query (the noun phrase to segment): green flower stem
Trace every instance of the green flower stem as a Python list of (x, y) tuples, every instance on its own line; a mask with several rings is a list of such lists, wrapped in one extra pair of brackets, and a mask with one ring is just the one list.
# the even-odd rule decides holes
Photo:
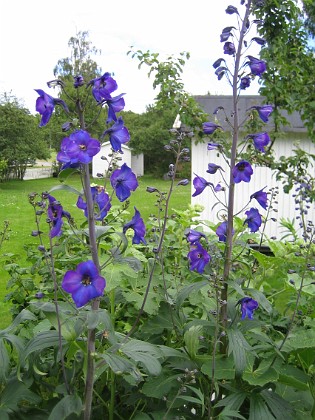
[[(89, 244), (92, 260), (100, 273), (100, 266), (98, 254), (95, 226), (94, 213), (94, 205), (90, 185), (91, 186), (89, 168), (89, 164), (83, 164), (83, 186), (87, 205), (89, 238)], [(96, 331), (95, 329), (88, 329), (87, 348), (87, 364), (85, 388), (84, 409), (84, 420), (90, 420), (91, 418), (93, 396), (94, 376), (95, 367), (94, 358), (95, 349)], [(83, 113), (83, 108), (79, 99), (77, 102), (77, 109), (80, 121), (81, 129), (85, 130), (85, 123)], [(92, 301), (91, 308), (92, 306), (92, 311), (98, 311), (101, 299), (97, 298)]]
[[(238, 99), (238, 81), (241, 55), (245, 33), (247, 32), (246, 25), (249, 17), (251, 4), (252, 0), (248, 0), (244, 17), (242, 23), (235, 60), (233, 79), (233, 138), (230, 163), (230, 176), (228, 202), (228, 212), (227, 225), (226, 242), (223, 275), (223, 287), (221, 295), (221, 299), (227, 301), (228, 295), (228, 283), (232, 262), (232, 255), (233, 241), (232, 243), (233, 231), (234, 205), (235, 185), (232, 171), (235, 165), (236, 159), (239, 131)], [(220, 319), (223, 330), (225, 330), (227, 325), (227, 305), (222, 305), (220, 312)], [(224, 355), (227, 350), (227, 340), (225, 335), (221, 340), (220, 351)]]

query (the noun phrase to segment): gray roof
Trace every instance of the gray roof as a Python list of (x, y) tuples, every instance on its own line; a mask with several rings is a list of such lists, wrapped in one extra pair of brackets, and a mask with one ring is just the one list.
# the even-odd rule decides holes
[[(201, 106), (204, 111), (209, 115), (211, 120), (214, 121), (215, 116), (213, 114), (214, 110), (220, 106), (224, 108), (226, 114), (230, 118), (233, 108), (233, 95), (195, 95), (194, 98)], [(242, 122), (248, 114), (245, 112), (250, 108), (257, 105), (266, 104), (265, 98), (259, 95), (243, 95), (239, 97), (238, 107), (239, 113), (239, 121)], [(281, 114), (290, 122), (290, 126), (285, 126), (281, 127), (281, 130), (287, 132), (304, 133), (308, 132), (305, 128), (298, 112), (294, 112), (289, 115), (285, 110)], [(220, 123), (224, 129), (230, 128), (226, 121), (224, 121), (224, 114), (222, 112), (217, 115)], [(266, 124), (266, 130), (268, 131), (272, 130), (274, 126), (273, 124), (272, 113), (271, 115), (268, 124)]]

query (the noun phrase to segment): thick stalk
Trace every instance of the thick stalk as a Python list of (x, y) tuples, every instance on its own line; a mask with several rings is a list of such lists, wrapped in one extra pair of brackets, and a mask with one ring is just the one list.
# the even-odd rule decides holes
[[(221, 300), (227, 301), (228, 293), (228, 281), (230, 273), (232, 260), (232, 251), (233, 245), (232, 240), (234, 209), (235, 184), (232, 171), (235, 166), (239, 133), (238, 98), (238, 79), (241, 55), (243, 44), (245, 34), (247, 30), (246, 24), (248, 20), (250, 12), (251, 0), (248, 0), (245, 15), (242, 24), (235, 60), (233, 79), (233, 139), (231, 151), (230, 166), (228, 205), (227, 228), (223, 275), (223, 286), (221, 294)], [(223, 329), (226, 329), (227, 321), (227, 305), (221, 305), (220, 320)], [(225, 355), (227, 348), (227, 341), (225, 337), (222, 338), (222, 343), (220, 347), (220, 352)]]
[[(94, 205), (90, 185), (90, 181), (89, 164), (83, 165), (83, 186), (87, 205), (88, 215), (89, 245), (92, 259), (98, 270), (100, 273), (100, 267), (98, 255), (96, 236), (94, 214)], [(96, 329), (88, 329), (87, 348), (87, 364), (85, 388), (84, 411), (84, 420), (90, 420), (91, 416), (93, 395), (94, 373), (95, 368), (93, 355), (95, 352), (95, 345)], [(82, 106), (79, 99), (76, 104), (80, 122), (81, 129), (85, 130), (85, 124)], [(99, 308), (100, 300), (98, 298), (93, 300), (91, 306), (93, 311), (97, 311)]]

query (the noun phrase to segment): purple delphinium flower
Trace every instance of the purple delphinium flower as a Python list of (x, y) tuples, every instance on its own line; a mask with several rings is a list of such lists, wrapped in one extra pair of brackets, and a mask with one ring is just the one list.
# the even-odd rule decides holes
[(187, 229), (185, 232), (186, 240), (192, 244), (193, 244), (200, 241), (201, 238), (205, 238), (205, 234), (201, 232), (191, 229)]
[(110, 123), (112, 121), (117, 121), (116, 113), (124, 109), (125, 105), (125, 102), (123, 97), (121, 97), (125, 94), (123, 93), (115, 97), (106, 99), (102, 103), (106, 103), (108, 107), (108, 117), (106, 121), (106, 123)]
[(270, 142), (270, 138), (267, 132), (260, 132), (262, 133), (252, 134), (247, 136), (247, 138), (252, 138), (255, 148), (259, 151), (264, 153), (265, 151), (265, 149), (264, 149)]
[(254, 106), (250, 108), (249, 109), (249, 110), (254, 109), (258, 111), (259, 116), (263, 122), (267, 123), (268, 121), (268, 119), (273, 110), (273, 107), (270, 105), (263, 105), (261, 106)]
[[(106, 192), (105, 194), (104, 188), (96, 186), (91, 187), (92, 198), (95, 206), (97, 206), (97, 210), (94, 215), (95, 219), (99, 221), (104, 219), (108, 212), (111, 207), (110, 197)], [(80, 195), (77, 201), (77, 207), (84, 211), (85, 216), (88, 217), (88, 213), (87, 204)]]
[(78, 75), (74, 77), (74, 87), (76, 88), (80, 87), (84, 85), (84, 79), (82, 75)]
[(213, 134), (216, 129), (221, 128), (222, 130), (222, 127), (221, 126), (216, 124), (212, 122), (206, 122), (204, 123), (203, 124), (203, 131), (204, 133), (209, 135)]
[(233, 177), (235, 183), (238, 183), (242, 181), (247, 182), (249, 182), (253, 173), (253, 170), (249, 162), (248, 162), (244, 160), (236, 164), (232, 171)]
[(207, 181), (202, 177), (199, 176), (195, 174), (196, 176), (193, 181), (193, 184), (195, 188), (195, 192), (192, 195), (192, 197), (194, 197), (202, 193), (207, 186), (209, 186), (213, 185), (212, 183)]
[(110, 73), (106, 71), (101, 77), (93, 79), (88, 83), (88, 86), (92, 86), (92, 92), (93, 96), (98, 103), (101, 103), (104, 99), (106, 100), (111, 98), (111, 93), (115, 91), (116, 90), (118, 86), (116, 81), (112, 78)]
[(260, 60), (254, 57), (250, 56), (248, 56), (249, 60), (248, 64), (250, 68), (252, 74), (256, 76), (259, 76), (266, 71), (266, 62), (262, 60)]
[(266, 44), (266, 40), (262, 38), (258, 37), (253, 37), (251, 41), (255, 41), (258, 45), (264, 46)]
[(71, 294), (74, 301), (77, 307), (82, 307), (91, 300), (100, 296), (103, 294), (106, 283), (105, 279), (99, 275), (97, 268), (93, 261), (89, 260), (78, 264), (75, 270), (71, 270), (66, 273), (64, 277), (61, 285), (64, 291)]
[(47, 193), (46, 197), (46, 199), (47, 197), (49, 202), (47, 210), (48, 219), (49, 219), (52, 225), (49, 235), (52, 238), (61, 235), (63, 222), (62, 218), (65, 217), (69, 220), (71, 219), (70, 213), (64, 211), (62, 206), (59, 201), (57, 201), (54, 197)]
[(225, 42), (223, 49), (224, 47), (224, 54), (233, 55), (235, 54), (236, 50), (234, 44), (231, 42)]
[(238, 10), (235, 6), (229, 5), (225, 11), (228, 14), (234, 14), (234, 13), (238, 14)]
[(46, 126), (49, 121), (54, 110), (55, 105), (59, 105), (63, 106), (64, 110), (68, 113), (69, 111), (67, 106), (63, 100), (56, 98), (54, 98), (44, 92), (43, 90), (39, 89), (35, 89), (35, 90), (40, 96), (37, 98), (36, 103), (36, 111), (42, 116), (40, 122), (39, 127)]
[(223, 168), (220, 166), (213, 163), (209, 163), (208, 166), (208, 170), (206, 172), (210, 174), (214, 174), (218, 171), (216, 170), (222, 170), (224, 172)]
[(228, 39), (231, 35), (231, 32), (222, 32), (220, 35), (220, 42), (224, 42), (228, 40)]
[(250, 200), (254, 199), (252, 198), (256, 199), (259, 204), (266, 210), (268, 205), (267, 204), (267, 193), (263, 191), (265, 187), (260, 190), (254, 193), (250, 196)]
[(207, 150), (214, 150), (220, 147), (220, 144), (216, 143), (211, 143), (210, 141), (207, 145)]
[(138, 186), (138, 182), (136, 176), (128, 166), (125, 162), (121, 167), (115, 170), (110, 177), (110, 181), (112, 186), (115, 191), (117, 198), (122, 202), (126, 200), (131, 194), (131, 191), (135, 191)]
[(262, 223), (261, 215), (260, 215), (258, 210), (255, 208), (251, 208), (251, 209), (245, 212), (245, 213), (247, 217), (244, 222), (244, 224), (247, 224), (249, 228), (252, 233), (257, 232)]
[[(227, 234), (227, 225), (228, 227), (227, 221), (223, 222), (217, 227), (215, 234), (219, 237), (219, 241), (224, 242), (226, 242)], [(234, 235), (234, 229), (232, 229), (232, 235)]]
[(191, 271), (196, 270), (199, 274), (203, 273), (205, 267), (209, 262), (211, 258), (207, 251), (203, 248), (199, 242), (195, 242), (197, 243), (192, 244), (190, 248), (190, 251), (187, 256), (189, 261)]
[(241, 319), (243, 320), (247, 317), (249, 318), (247, 319), (253, 320), (253, 313), (258, 307), (258, 302), (255, 300), (249, 297), (244, 297), (238, 301), (236, 305), (241, 305)]
[(218, 59), (213, 63), (213, 67), (216, 69), (220, 66), (222, 62), (225, 62), (224, 58), (220, 58)]
[(132, 241), (133, 244), (139, 244), (141, 241), (143, 244), (147, 244), (144, 237), (146, 232), (146, 228), (143, 220), (140, 215), (140, 212), (134, 206), (135, 213), (131, 221), (125, 224), (123, 228), (123, 233), (125, 234), (128, 229), (130, 228), (134, 230), (134, 235)]
[(104, 131), (102, 137), (103, 137), (108, 134), (111, 145), (114, 151), (122, 151), (121, 149), (121, 145), (127, 143), (130, 139), (130, 135), (128, 130), (124, 125), (124, 123), (122, 117), (119, 117), (117, 121), (108, 129)]
[(101, 147), (100, 143), (97, 139), (91, 138), (89, 132), (82, 130), (78, 130), (73, 133), (68, 137), (63, 139), (61, 146), (61, 151), (57, 155), (57, 160), (63, 163), (81, 163), (86, 164), (91, 162), (93, 157), (99, 152)]
[(244, 76), (246, 77), (242, 77), (240, 81), (240, 89), (243, 90), (244, 90), (250, 86), (251, 78), (248, 76)]

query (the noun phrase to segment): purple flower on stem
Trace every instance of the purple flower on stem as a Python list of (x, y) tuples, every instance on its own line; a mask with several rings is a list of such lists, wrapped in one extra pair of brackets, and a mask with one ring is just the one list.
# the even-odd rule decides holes
[(251, 78), (248, 76), (244, 76), (246, 77), (242, 77), (240, 81), (240, 89), (243, 90), (244, 90), (250, 86)]
[(213, 67), (216, 69), (220, 66), (222, 62), (224, 62), (226, 61), (222, 58), (217, 59), (213, 64)]
[(263, 191), (265, 187), (260, 190), (254, 193), (250, 196), (250, 200), (254, 199), (252, 198), (256, 199), (259, 204), (266, 210), (268, 205), (267, 204), (267, 193)]
[(231, 32), (222, 32), (220, 35), (220, 42), (224, 42), (228, 40), (228, 39), (231, 35)]
[(216, 124), (212, 122), (206, 122), (204, 123), (203, 124), (203, 131), (204, 133), (209, 135), (213, 134), (216, 129), (221, 128), (222, 130), (222, 127), (221, 126)]
[(270, 143), (270, 138), (267, 132), (263, 132), (255, 134), (249, 135), (248, 134), (247, 138), (252, 138), (255, 148), (259, 151), (264, 153), (265, 152), (264, 148)]
[(121, 145), (127, 143), (130, 139), (130, 135), (128, 130), (124, 125), (124, 123), (122, 117), (119, 117), (118, 119), (108, 130), (104, 131), (102, 137), (103, 137), (107, 134), (109, 135), (109, 139), (112, 147), (114, 151), (122, 151), (121, 149)]
[(242, 312), (241, 319), (243, 320), (247, 317), (248, 319), (253, 320), (253, 313), (258, 307), (258, 302), (255, 300), (249, 297), (244, 297), (237, 302), (237, 305), (241, 305), (241, 314)]
[(76, 88), (80, 87), (84, 85), (84, 79), (82, 75), (78, 75), (74, 77), (74, 87)]
[(203, 248), (199, 242), (195, 242), (197, 243), (192, 244), (190, 248), (190, 251), (187, 256), (189, 261), (191, 271), (196, 270), (199, 274), (203, 273), (205, 267), (209, 262), (211, 258), (207, 251)]
[(125, 162), (120, 168), (115, 170), (110, 177), (110, 181), (112, 186), (115, 191), (117, 198), (122, 202), (126, 200), (131, 194), (131, 191), (135, 191), (138, 186), (138, 182), (136, 176), (128, 166)]
[(245, 212), (245, 213), (247, 217), (244, 222), (244, 224), (247, 224), (251, 232), (253, 233), (258, 231), (260, 226), (261, 226), (262, 222), (261, 216), (256, 208), (251, 208), (251, 209)]
[(125, 105), (125, 102), (123, 97), (121, 97), (125, 94), (123, 93), (115, 97), (106, 99), (102, 102), (108, 104), (108, 117), (106, 121), (106, 123), (110, 123), (112, 121), (117, 121), (116, 113), (124, 109)]
[(97, 139), (91, 138), (89, 132), (82, 130), (78, 130), (73, 133), (68, 137), (63, 139), (61, 146), (61, 151), (57, 155), (57, 160), (64, 163), (71, 163), (71, 164), (80, 162), (81, 163), (86, 164), (91, 162), (93, 157), (100, 151), (100, 143)]
[(221, 146), (217, 143), (213, 143), (209, 142), (207, 145), (207, 150), (212, 151), (210, 150), (214, 150), (220, 147)]
[[(104, 188), (96, 186), (91, 187), (92, 198), (97, 211), (96, 211), (94, 216), (96, 220), (103, 220), (106, 216), (108, 212), (111, 207), (110, 197), (106, 192), (105, 194)], [(88, 217), (88, 213), (87, 204), (80, 195), (77, 201), (77, 207), (84, 211), (85, 216)]]
[(230, 55), (234, 55), (236, 51), (235, 48), (234, 44), (231, 42), (225, 42), (224, 47), (224, 54)]
[(69, 110), (67, 106), (63, 100), (56, 98), (54, 98), (44, 92), (43, 90), (39, 89), (35, 89), (35, 90), (40, 96), (37, 98), (36, 103), (36, 111), (42, 116), (40, 122), (39, 127), (46, 126), (49, 121), (54, 110), (55, 105), (62, 105), (64, 109), (69, 114)]
[[(223, 222), (217, 227), (215, 234), (219, 237), (219, 241), (224, 242), (226, 242), (227, 236), (227, 225), (228, 227), (227, 221)], [(234, 229), (232, 229), (232, 235), (234, 235)]]
[(61, 235), (63, 222), (62, 218), (65, 217), (69, 220), (71, 219), (70, 213), (66, 211), (64, 211), (62, 206), (59, 201), (57, 201), (54, 197), (49, 194), (47, 196), (49, 202), (47, 212), (48, 218), (50, 221), (52, 225), (49, 235), (52, 238)]
[(234, 13), (238, 14), (238, 10), (235, 6), (229, 5), (225, 11), (228, 14), (234, 14)]
[(99, 275), (98, 270), (96, 266), (93, 261), (89, 260), (89, 261), (80, 263), (77, 265), (76, 270), (71, 270), (66, 273), (63, 279), (62, 283), (62, 287), (64, 291), (71, 294), (74, 301), (77, 307), (82, 307), (91, 300), (100, 296), (103, 294), (106, 283), (105, 279)]
[(142, 218), (141, 217), (139, 211), (134, 206), (135, 214), (130, 222), (126, 223), (123, 228), (123, 233), (125, 234), (128, 229), (130, 228), (134, 230), (134, 235), (132, 241), (133, 244), (140, 244), (141, 241), (143, 244), (147, 244), (144, 238), (146, 231), (145, 225)]
[(186, 240), (192, 244), (193, 244), (200, 241), (200, 239), (205, 237), (205, 234), (201, 232), (191, 229), (187, 229), (186, 233), (185, 231)]
[(218, 171), (216, 170), (222, 170), (224, 172), (223, 168), (220, 166), (213, 163), (209, 163), (208, 166), (208, 170), (206, 172), (210, 174), (214, 174)]
[(253, 173), (253, 170), (249, 162), (248, 162), (244, 160), (236, 164), (232, 172), (235, 184), (236, 183), (240, 183), (241, 181), (248, 182), (249, 182)]
[(254, 109), (256, 109), (262, 121), (266, 123), (268, 122), (268, 119), (273, 110), (273, 107), (270, 105), (264, 105), (260, 106), (254, 106), (250, 108), (249, 109), (249, 110)]
[(248, 56), (249, 60), (248, 64), (250, 68), (252, 74), (256, 76), (259, 76), (266, 71), (266, 62), (262, 60), (260, 60), (254, 57), (250, 56)]
[(205, 180), (204, 178), (197, 175), (196, 176), (193, 181), (193, 184), (195, 188), (195, 192), (192, 195), (192, 197), (194, 197), (202, 193), (207, 186), (209, 186), (213, 185), (212, 183)]
[(88, 84), (88, 86), (92, 86), (92, 92), (93, 96), (98, 103), (101, 103), (104, 99), (106, 100), (111, 98), (111, 93), (115, 91), (118, 87), (116, 81), (112, 78), (110, 73), (106, 71), (101, 77), (91, 80)]

